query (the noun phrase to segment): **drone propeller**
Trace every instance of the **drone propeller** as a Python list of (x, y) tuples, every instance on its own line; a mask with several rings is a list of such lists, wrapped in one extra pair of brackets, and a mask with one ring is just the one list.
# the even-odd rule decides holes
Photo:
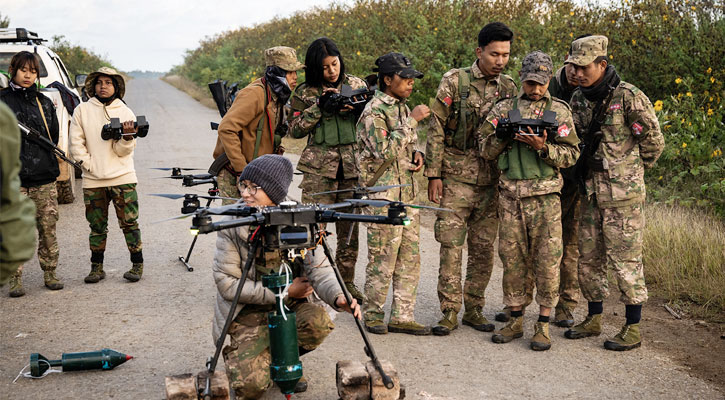
[(202, 169), (198, 168), (194, 168), (174, 167), (152, 167), (149, 169), (162, 170), (167, 171), (172, 170), (170, 171), (177, 170), (204, 170)]
[(380, 192), (395, 188), (410, 186), (410, 184), (405, 184), (401, 185), (376, 186), (366, 188), (364, 187), (357, 187), (349, 189), (345, 189), (330, 191), (328, 191), (311, 194), (311, 196), (316, 196), (318, 195), (329, 194), (347, 192), (355, 192), (363, 195), (367, 194)]
[(404, 203), (391, 201), (387, 200), (378, 200), (356, 199), (349, 199), (345, 201), (354, 203), (358, 203), (377, 207), (381, 207), (397, 203), (406, 207), (414, 208), (419, 209), (430, 209), (440, 211), (452, 212), (455, 211), (447, 208), (443, 208), (430, 206), (411, 204)]
[(172, 217), (160, 220), (150, 222), (152, 223), (150, 224), (156, 224), (173, 220), (182, 219), (187, 218), (193, 215), (193, 213), (189, 213), (191, 214), (185, 214), (179, 215)]
[(213, 200), (237, 200), (239, 199), (228, 197), (215, 196), (211, 196), (192, 194), (174, 194), (157, 193), (149, 195), (172, 199), (191, 198), (199, 198)]
[(183, 179), (188, 177), (191, 179), (209, 179), (215, 176), (208, 174), (200, 174), (192, 175), (194, 174), (190, 174), (188, 175), (175, 175), (160, 177), (155, 178), (158, 179)]

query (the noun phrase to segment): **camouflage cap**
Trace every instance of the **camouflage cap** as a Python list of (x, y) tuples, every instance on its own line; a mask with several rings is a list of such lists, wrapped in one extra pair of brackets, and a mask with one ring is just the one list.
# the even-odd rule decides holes
[(421, 78), (425, 75), (413, 68), (412, 63), (407, 57), (400, 53), (391, 52), (379, 57), (374, 63), (378, 66), (372, 70), (375, 72), (379, 72), (385, 75), (393, 73), (403, 78)]
[(115, 69), (108, 67), (102, 67), (88, 75), (85, 81), (85, 88), (86, 94), (90, 97), (95, 97), (95, 82), (97, 78), (102, 75), (108, 76), (112, 78), (116, 83), (118, 90), (117, 96), (120, 100), (124, 97), (125, 93), (125, 82), (124, 77), (115, 70)]
[(269, 48), (264, 51), (266, 66), (277, 66), (287, 71), (296, 71), (306, 67), (297, 58), (296, 52), (293, 48), (282, 46), (278, 46)]
[(548, 83), (553, 73), (553, 63), (549, 55), (541, 51), (537, 50), (526, 55), (523, 60), (520, 72), (521, 81), (533, 81), (539, 84), (544, 85)]
[(591, 64), (598, 57), (607, 55), (608, 38), (605, 36), (598, 35), (600, 36), (589, 36), (578, 39), (573, 42), (571, 46), (571, 54), (564, 64), (574, 64), (580, 66), (585, 66)]

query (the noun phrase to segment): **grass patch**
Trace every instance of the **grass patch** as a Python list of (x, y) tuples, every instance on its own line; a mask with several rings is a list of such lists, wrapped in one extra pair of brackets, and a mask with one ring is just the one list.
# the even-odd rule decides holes
[(217, 109), (216, 105), (208, 89), (204, 90), (186, 77), (179, 75), (167, 75), (161, 78), (161, 79), (180, 90), (186, 93), (193, 98), (198, 101), (203, 105), (213, 109)]
[(693, 316), (711, 319), (721, 319), (725, 314), (725, 224), (717, 218), (709, 214), (679, 207), (656, 205), (646, 206), (646, 226), (644, 236), (644, 261), (646, 278), (658, 295), (676, 304), (680, 308)]

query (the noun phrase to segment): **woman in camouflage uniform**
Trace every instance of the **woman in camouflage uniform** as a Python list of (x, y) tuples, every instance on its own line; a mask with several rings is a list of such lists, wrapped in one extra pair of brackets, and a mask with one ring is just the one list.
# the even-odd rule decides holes
[[(352, 192), (333, 193), (312, 197), (313, 193), (355, 188), (358, 176), (355, 166), (353, 146), (355, 139), (355, 124), (362, 109), (356, 110), (350, 105), (340, 107), (335, 100), (343, 88), (355, 90), (368, 87), (362, 79), (346, 74), (343, 58), (334, 42), (324, 36), (312, 42), (308, 48), (305, 59), (306, 71), (306, 81), (297, 88), (291, 101), (292, 112), (289, 116), (290, 133), (295, 138), (308, 137), (308, 143), (301, 156), (297, 168), (304, 174), (301, 186), (303, 203), (337, 203), (352, 197)], [(363, 295), (354, 285), (354, 272), (358, 251), (358, 239), (357, 224), (350, 222), (338, 222), (336, 226), (337, 236), (336, 261), (348, 289), (354, 298), (362, 303)]]

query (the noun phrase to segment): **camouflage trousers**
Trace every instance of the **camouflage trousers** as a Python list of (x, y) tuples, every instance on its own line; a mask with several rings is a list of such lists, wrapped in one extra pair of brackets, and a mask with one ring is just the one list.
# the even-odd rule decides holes
[(132, 254), (143, 251), (140, 231), (137, 220), (139, 213), (138, 197), (135, 183), (109, 187), (89, 188), (83, 188), (86, 219), (89, 223), (91, 231), (89, 238), (91, 253), (103, 253), (106, 248), (108, 225), (109, 203), (113, 202), (120, 228), (123, 232), (128, 249)]
[[(497, 204), (498, 200), (498, 190), (496, 185), (480, 186), (445, 179), (443, 183), (443, 194), (440, 207), (451, 209), (455, 212), (439, 212), (434, 226), (435, 238), (440, 244), (440, 264), (437, 290), (441, 311), (451, 309), (459, 312), (463, 301), (467, 308), (482, 308), (485, 304), (485, 293), (493, 268), (494, 244), (498, 228)], [(467, 238), (468, 256), (465, 281), (462, 296), (461, 279), (463, 244)]]
[[(344, 179), (340, 180), (327, 178), (322, 176), (304, 173), (302, 181), (299, 187), (302, 189), (302, 203), (317, 203), (330, 204), (342, 202), (353, 197), (353, 192), (334, 193), (316, 196), (310, 196), (310, 194), (321, 192), (355, 188), (358, 182), (357, 178), (353, 179)], [(345, 282), (350, 283), (354, 281), (355, 273), (355, 265), (357, 261), (359, 241), (358, 236), (358, 224), (350, 222), (336, 222), (337, 245), (335, 256), (335, 261)], [(351, 229), (352, 229), (349, 246), (347, 242)], [(341, 212), (351, 212), (351, 210), (340, 209)]]
[(504, 304), (510, 307), (525, 306), (529, 291), (527, 280), (534, 279), (536, 286), (536, 301), (540, 306), (555, 307), (559, 297), (559, 266), (562, 255), (562, 242), (561, 209), (559, 195), (555, 193), (518, 199), (502, 192), (499, 198), (500, 229), (499, 234), (499, 253), (504, 269), (503, 280)]
[[(227, 376), (238, 400), (245, 399), (259, 399), (273, 384), (270, 378), (270, 366), (271, 360), (267, 311), (247, 312), (243, 309), (229, 327), (230, 344), (224, 347), (223, 352)], [(307, 302), (301, 302), (289, 307), (296, 313), (298, 344), (302, 352), (309, 352), (317, 348), (334, 328), (334, 324), (323, 307)]]
[(613, 208), (599, 208), (595, 195), (582, 200), (579, 245), (580, 253), (579, 266), (579, 281), (583, 295), (590, 302), (602, 302), (609, 295), (609, 283), (607, 272), (611, 269), (615, 275), (621, 295), (619, 300), (628, 305), (644, 304), (648, 297), (643, 270), (642, 255), (643, 232), (645, 221), (642, 203), (626, 206)]
[[(35, 203), (36, 211), (36, 226), (38, 234), (38, 246), (37, 253), (40, 266), (43, 271), (48, 271), (55, 270), (57, 266), (59, 257), (59, 251), (56, 232), (56, 226), (59, 216), (56, 184), (54, 182), (36, 187), (21, 187), (20, 192), (28, 197)], [(21, 264), (16, 273), (21, 275), (23, 267)]]
[[(411, 222), (408, 226), (400, 226), (369, 224), (367, 228), (368, 254), (368, 260), (364, 293), (368, 301), (363, 304), (365, 321), (376, 321), (385, 319), (383, 307), (387, 299), (387, 295), (392, 279), (393, 289), (393, 297), (390, 321), (396, 323), (413, 321), (417, 290), (420, 274), (419, 225), (419, 210), (408, 208), (406, 212)], [(383, 215), (387, 212), (381, 209), (372, 211), (377, 215)]]
[(560, 266), (559, 307), (564, 307), (570, 310), (576, 309), (579, 297), (578, 262), (579, 256), (578, 239), (581, 197), (577, 185), (566, 181), (560, 197), (561, 206), (563, 254)]
[[(219, 191), (219, 196), (224, 197), (228, 197), (237, 199), (241, 198), (241, 194), (237, 186), (237, 177), (226, 169), (222, 169), (217, 176), (217, 183)], [(237, 201), (231, 200), (222, 200), (222, 205), (234, 204)]]

